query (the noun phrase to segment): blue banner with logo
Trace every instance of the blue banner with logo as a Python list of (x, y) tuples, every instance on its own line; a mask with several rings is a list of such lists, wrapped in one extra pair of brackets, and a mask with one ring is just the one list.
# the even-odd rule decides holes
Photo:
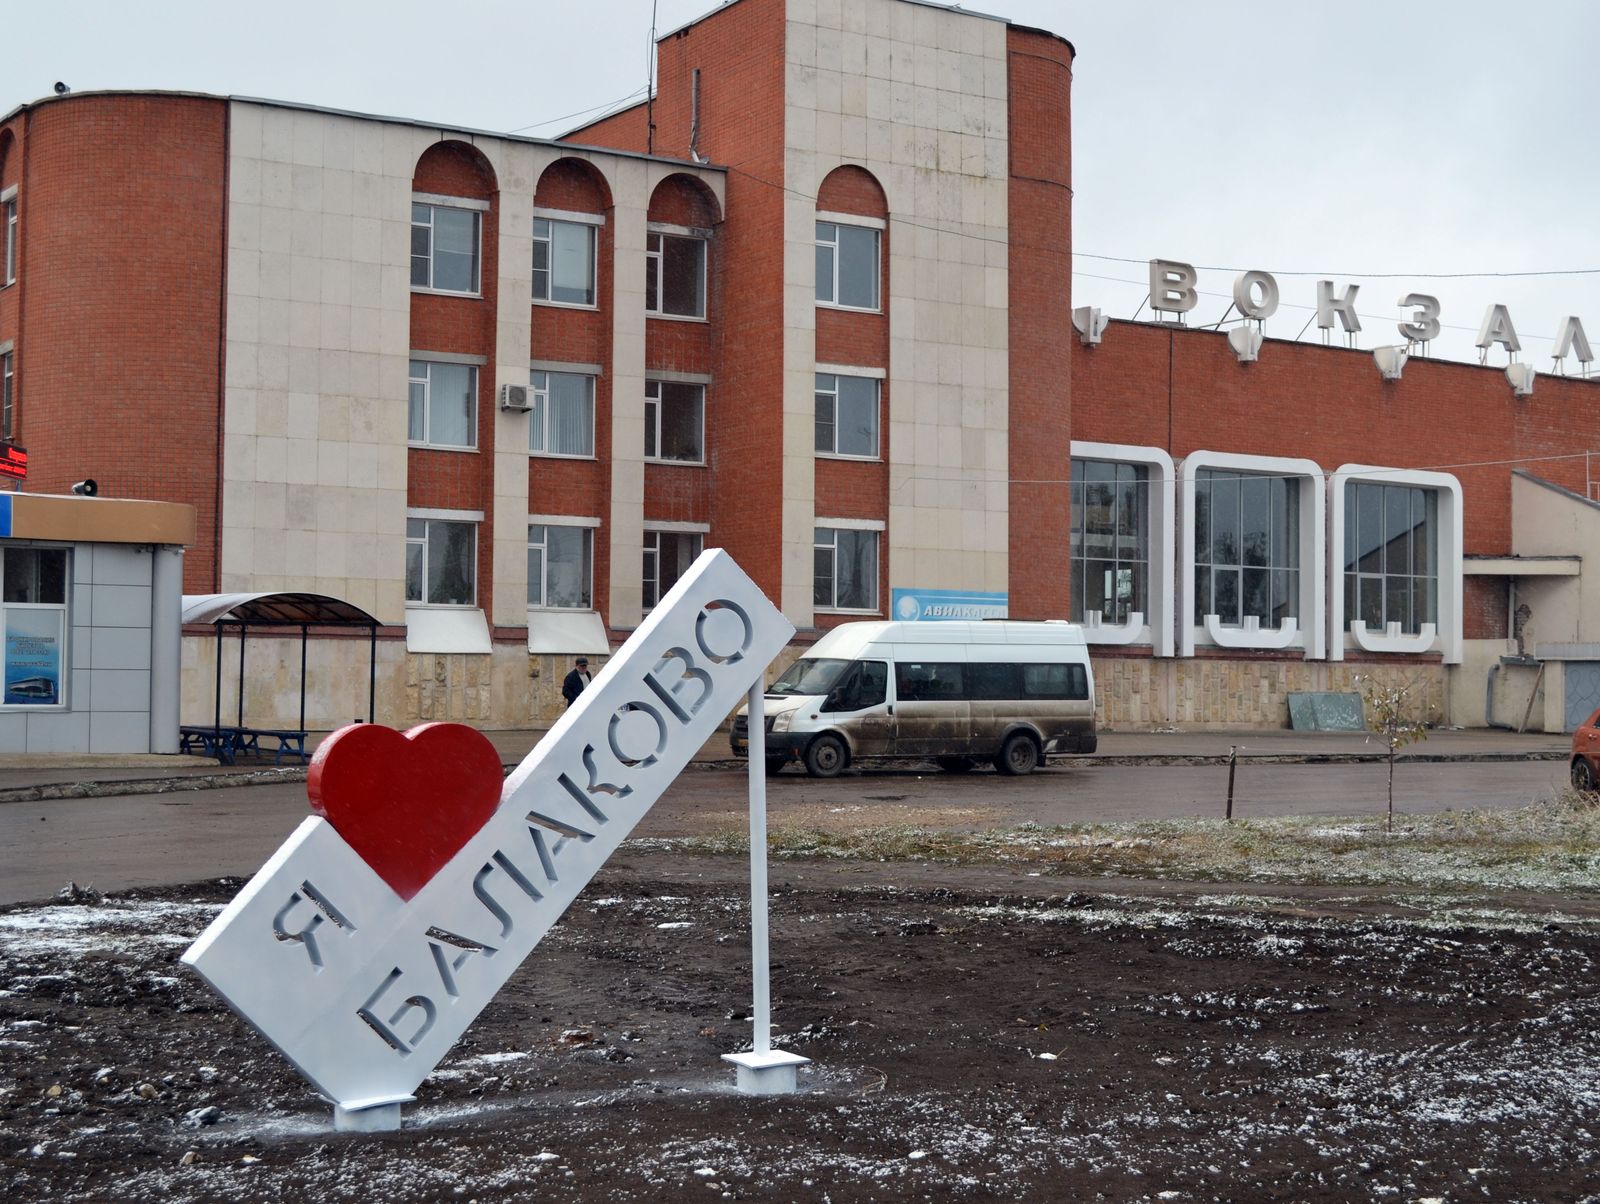
[(978, 592), (949, 590), (892, 588), (890, 618), (901, 621), (941, 621), (999, 619), (1007, 617), (1008, 595), (1004, 592)]

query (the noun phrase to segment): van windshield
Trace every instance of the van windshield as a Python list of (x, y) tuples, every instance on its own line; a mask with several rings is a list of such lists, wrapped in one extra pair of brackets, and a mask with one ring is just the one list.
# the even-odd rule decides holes
[(824, 695), (830, 691), (844, 669), (851, 662), (841, 659), (825, 659), (802, 658), (795, 661), (765, 692), (770, 695)]

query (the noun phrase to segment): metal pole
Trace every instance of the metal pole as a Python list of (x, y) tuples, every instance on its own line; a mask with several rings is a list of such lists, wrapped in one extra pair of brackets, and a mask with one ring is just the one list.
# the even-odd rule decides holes
[(1229, 770), (1226, 809), (1226, 821), (1232, 823), (1233, 814), (1234, 788), (1237, 753), (1237, 746), (1230, 746), (1228, 761)]
[(238, 715), (237, 726), (243, 729), (243, 712), (245, 669), (245, 643), (246, 627), (242, 622), (239, 626), (239, 667), (238, 690), (238, 703), (237, 707)]
[(302, 732), (306, 731), (305, 716), (305, 704), (307, 684), (306, 678), (307, 656), (307, 625), (301, 624), (302, 638), (301, 661), (300, 665), (301, 677), (299, 726), (298, 730)]
[(222, 681), (223, 631), (222, 624), (219, 620), (215, 625), (216, 636), (215, 667), (214, 729), (214, 733), (220, 733), (220, 697)]
[(372, 624), (369, 628), (369, 706), (368, 723), (375, 723), (375, 673), (377, 624)]
[(753, 1052), (759, 1056), (771, 1050), (770, 988), (768, 935), (767, 826), (766, 817), (764, 703), (764, 679), (759, 677), (749, 690), (747, 701), (750, 834), (753, 1007)]

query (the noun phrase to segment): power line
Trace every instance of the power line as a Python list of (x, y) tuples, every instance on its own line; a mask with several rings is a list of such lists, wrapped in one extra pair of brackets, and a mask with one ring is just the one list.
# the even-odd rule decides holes
[(563, 122), (613, 108), (621, 108), (644, 94), (649, 88), (648, 83), (621, 98), (572, 113), (510, 129), (506, 133), (517, 133)]

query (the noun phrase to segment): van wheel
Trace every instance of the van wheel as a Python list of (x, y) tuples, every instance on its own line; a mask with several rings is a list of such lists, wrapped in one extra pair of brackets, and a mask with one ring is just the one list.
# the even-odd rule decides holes
[(837, 776), (844, 769), (847, 759), (846, 747), (838, 737), (830, 734), (824, 734), (812, 741), (805, 752), (805, 767), (810, 776), (818, 778), (829, 778)]
[(954, 773), (968, 773), (974, 768), (976, 763), (974, 758), (966, 756), (943, 756), (935, 758), (935, 763), (944, 771)]
[(1031, 773), (1039, 763), (1038, 747), (1030, 736), (1018, 731), (1007, 738), (994, 762), (997, 770), (1001, 773), (1013, 776), (1021, 776)]
[(786, 756), (767, 756), (765, 759), (765, 770), (768, 775), (778, 774), (789, 760)]

